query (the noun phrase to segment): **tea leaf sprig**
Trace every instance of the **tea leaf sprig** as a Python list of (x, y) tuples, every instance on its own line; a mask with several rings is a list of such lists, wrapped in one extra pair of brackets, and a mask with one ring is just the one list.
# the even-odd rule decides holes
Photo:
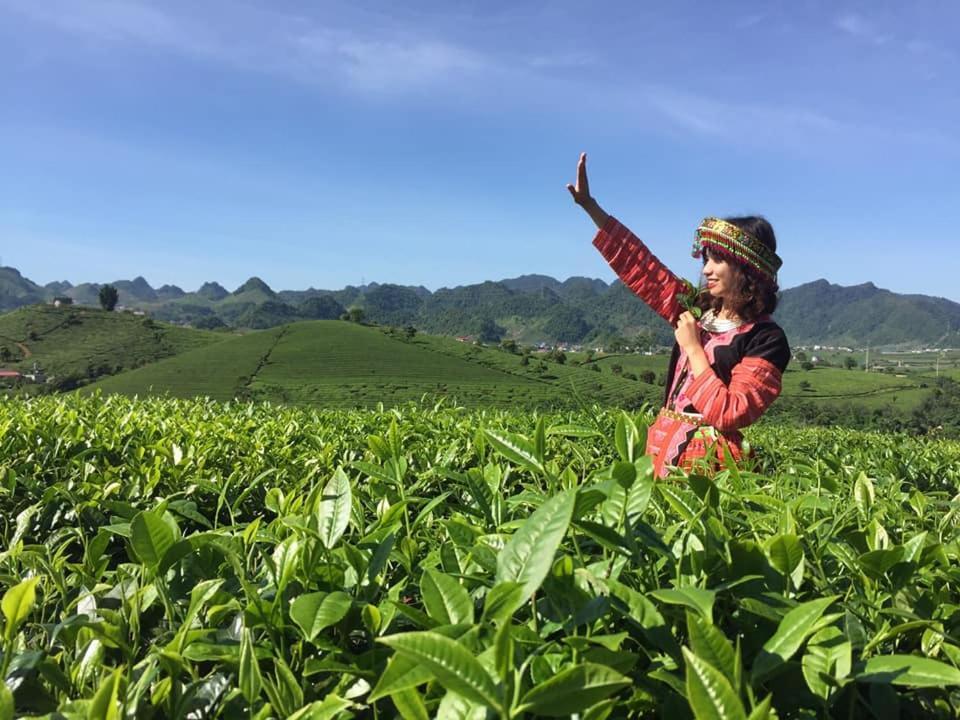
[(702, 315), (702, 309), (695, 304), (700, 294), (700, 288), (694, 285), (690, 280), (682, 279), (684, 290), (677, 293), (676, 298), (679, 303), (685, 310), (690, 312), (695, 318), (700, 319)]

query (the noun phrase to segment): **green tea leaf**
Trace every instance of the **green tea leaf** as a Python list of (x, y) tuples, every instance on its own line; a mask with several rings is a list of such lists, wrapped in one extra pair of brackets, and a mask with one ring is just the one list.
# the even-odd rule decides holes
[(767, 695), (764, 700), (754, 707), (747, 720), (776, 720), (777, 716), (775, 712), (772, 709), (772, 695)]
[(446, 689), (454, 691), (468, 699), (496, 710), (501, 707), (500, 693), (494, 680), (472, 653), (454, 640), (432, 631), (423, 631), (398, 634), (382, 637), (377, 640), (401, 654), (411, 658), (427, 667)]
[(117, 668), (102, 681), (88, 708), (87, 717), (91, 720), (119, 720), (122, 716), (118, 698), (121, 684), (123, 680), (123, 668)]
[(290, 609), (290, 616), (301, 629), (308, 640), (312, 641), (325, 629), (334, 625), (344, 618), (350, 609), (352, 602), (351, 598), (343, 592), (337, 591), (330, 593), (320, 592), (301, 595), (292, 602)]
[(683, 654), (686, 665), (686, 686), (687, 698), (696, 720), (746, 720), (746, 713), (741, 701), (723, 673), (684, 647)]
[(705, 661), (713, 667), (721, 671), (735, 689), (737, 685), (735, 677), (736, 673), (736, 655), (733, 647), (729, 641), (719, 629), (699, 614), (687, 612), (687, 626), (690, 645), (694, 654)]
[(175, 533), (158, 512), (142, 511), (135, 516), (131, 523), (131, 542), (135, 555), (139, 561), (148, 567), (155, 568), (159, 565), (167, 551), (173, 546), (176, 541)]
[(420, 588), (424, 604), (430, 617), (442, 624), (473, 623), (474, 611), (473, 603), (467, 590), (455, 579), (449, 576), (431, 569), (425, 571), (421, 579)]
[(695, 611), (708, 622), (712, 622), (712, 611), (716, 595), (714, 591), (690, 587), (673, 588), (654, 590), (648, 594), (661, 602), (668, 604), (684, 606)]
[(873, 483), (867, 476), (865, 472), (861, 472), (858, 476), (854, 484), (853, 492), (855, 505), (864, 517), (869, 516), (870, 511), (875, 501), (875, 491)]
[(579, 713), (621, 689), (631, 684), (630, 679), (606, 666), (594, 663), (582, 663), (562, 670), (550, 679), (533, 687), (522, 699), (518, 710), (523, 710), (537, 715), (551, 717), (568, 717), (575, 713)]
[(35, 588), (39, 580), (38, 576), (22, 581), (8, 590), (4, 595), (0, 605), (6, 621), (4, 635), (8, 642), (12, 640), (21, 624), (27, 617), (34, 606), (36, 597)]
[(856, 681), (871, 683), (885, 683), (913, 687), (948, 687), (960, 685), (960, 670), (943, 662), (929, 658), (911, 655), (883, 655), (869, 658), (855, 677)]
[(352, 502), (352, 495), (349, 481), (342, 467), (338, 467), (333, 476), (324, 488), (317, 513), (318, 530), (321, 540), (326, 548), (333, 548), (349, 525)]
[(789, 577), (794, 588), (799, 588), (802, 582), (804, 570), (804, 554), (802, 545), (797, 535), (787, 534), (774, 536), (767, 544), (767, 550), (771, 565), (783, 575)]
[(816, 623), (831, 604), (835, 601), (837, 596), (830, 596), (806, 602), (788, 611), (779, 624), (776, 632), (764, 645), (754, 664), (752, 672), (754, 679), (760, 679), (779, 667), (793, 656), (812, 633), (819, 629)]
[(504, 581), (496, 584), (486, 595), (483, 614), (482, 618), (483, 622), (505, 622), (526, 600), (524, 584), (511, 581)]
[(251, 633), (247, 627), (242, 630), (239, 670), (239, 687), (244, 698), (251, 704), (259, 697), (262, 685), (262, 678), (258, 662), (255, 653)]
[(485, 705), (475, 703), (452, 691), (448, 691), (444, 696), (437, 709), (436, 718), (442, 718), (446, 720), (485, 720), (487, 713)]
[(538, 458), (534, 444), (520, 434), (501, 432), (496, 433), (490, 430), (484, 430), (484, 434), (491, 445), (496, 451), (515, 464), (532, 472), (539, 474), (545, 473), (545, 468)]
[(341, 716), (343, 711), (353, 706), (352, 702), (331, 693), (326, 696), (323, 700), (314, 702), (302, 708), (289, 717), (288, 720), (333, 720)]
[(403, 720), (430, 720), (426, 707), (420, 694), (415, 688), (409, 688), (391, 694), (391, 699), (398, 712)]
[(519, 582), (523, 586), (522, 601), (526, 601), (540, 586), (551, 568), (558, 548), (568, 528), (576, 499), (575, 491), (569, 490), (558, 494), (541, 505), (512, 536), (497, 558), (496, 582), (511, 581)]

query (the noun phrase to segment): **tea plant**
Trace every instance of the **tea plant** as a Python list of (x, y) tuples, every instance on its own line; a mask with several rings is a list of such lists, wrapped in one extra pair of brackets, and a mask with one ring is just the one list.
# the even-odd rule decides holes
[(0, 583), (3, 617), (0, 718), (27, 715), (68, 718), (215, 717), (375, 718), (674, 717), (718, 718), (954, 716), (960, 707), (957, 511), (960, 444), (846, 431), (756, 428), (749, 439), (762, 448), (757, 466), (655, 480), (642, 448), (649, 416), (605, 409), (549, 415), (408, 406), (370, 411), (319, 411), (255, 404), (72, 397), (0, 402)]

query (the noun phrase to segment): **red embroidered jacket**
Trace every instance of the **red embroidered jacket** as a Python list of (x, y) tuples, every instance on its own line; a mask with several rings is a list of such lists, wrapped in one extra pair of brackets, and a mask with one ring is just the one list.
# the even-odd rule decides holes
[[(780, 393), (782, 373), (790, 360), (790, 349), (782, 329), (766, 315), (755, 321), (723, 333), (702, 332), (703, 346), (711, 367), (693, 379), (685, 372), (686, 359), (678, 346), (674, 346), (667, 377), (665, 407), (674, 411), (699, 414), (738, 450), (742, 437), (738, 431), (756, 420)], [(670, 324), (674, 326), (683, 309), (676, 297), (684, 290), (683, 282), (675, 275), (628, 229), (611, 216), (594, 238), (594, 244), (627, 287)], [(682, 465), (687, 448), (696, 455), (703, 455), (702, 444), (690, 443), (694, 436), (691, 431), (688, 436), (672, 443), (666, 437), (661, 445), (648, 434), (648, 451), (652, 440), (659, 457), (655, 457), (655, 466)]]

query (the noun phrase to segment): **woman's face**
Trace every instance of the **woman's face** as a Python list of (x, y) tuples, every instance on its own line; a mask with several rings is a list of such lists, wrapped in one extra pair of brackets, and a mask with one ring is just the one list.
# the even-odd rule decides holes
[(709, 249), (705, 249), (703, 273), (706, 288), (712, 297), (723, 298), (729, 296), (734, 289), (737, 277), (733, 266), (717, 254), (712, 253)]

